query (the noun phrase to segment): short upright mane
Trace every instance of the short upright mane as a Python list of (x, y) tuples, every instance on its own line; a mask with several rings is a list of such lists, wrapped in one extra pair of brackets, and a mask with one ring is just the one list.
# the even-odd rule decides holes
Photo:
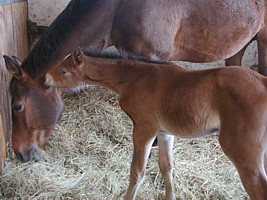
[(148, 58), (141, 55), (133, 54), (132, 54), (129, 56), (128, 57), (122, 56), (119, 54), (113, 51), (99, 51), (92, 49), (88, 49), (83, 51), (86, 56), (94, 57), (99, 58), (119, 59), (124, 58), (122, 59), (134, 60), (143, 61), (143, 62), (159, 64), (168, 64), (170, 63), (166, 61), (156, 60), (152, 60)]
[(33, 79), (40, 73), (44, 71), (47, 66), (47, 64), (51, 58), (58, 50), (58, 49), (64, 41), (68, 35), (74, 28), (79, 22), (79, 19), (91, 10), (98, 2), (98, 0), (72, 0), (61, 14), (54, 21), (47, 30), (42, 36), (33, 49), (29, 55), (22, 64), (22, 66), (28, 73)]

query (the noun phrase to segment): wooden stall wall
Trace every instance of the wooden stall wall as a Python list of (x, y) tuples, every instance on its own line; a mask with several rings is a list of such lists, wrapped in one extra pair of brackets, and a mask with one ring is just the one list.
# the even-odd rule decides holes
[(23, 0), (0, 0), (0, 164), (1, 170), (3, 165), (3, 161), (6, 157), (7, 144), (10, 143), (12, 127), (10, 102), (11, 103), (9, 88), (10, 77), (5, 68), (3, 55), (13, 56), (12, 55), (18, 56), (17, 57), (22, 60), (28, 55), (29, 50), (28, 46), (27, 31), (27, 1)]

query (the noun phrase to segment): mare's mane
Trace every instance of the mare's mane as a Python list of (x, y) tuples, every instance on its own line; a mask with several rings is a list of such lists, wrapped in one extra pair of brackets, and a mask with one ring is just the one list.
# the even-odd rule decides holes
[(38, 74), (42, 72), (46, 69), (47, 65), (51, 58), (57, 51), (58, 49), (64, 42), (69, 33), (70, 33), (79, 22), (82, 16), (83, 16), (95, 7), (95, 5), (99, 3), (99, 0), (72, 0), (64, 10), (54, 21), (42, 36), (33, 49), (27, 58), (23, 61), (22, 66), (28, 73), (34, 79)]

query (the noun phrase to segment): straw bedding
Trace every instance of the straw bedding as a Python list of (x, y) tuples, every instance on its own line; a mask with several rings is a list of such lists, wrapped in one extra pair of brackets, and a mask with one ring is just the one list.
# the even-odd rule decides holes
[[(92, 86), (79, 93), (73, 93), (65, 92), (63, 96), (65, 107), (63, 115), (46, 147), (46, 157), (44, 161), (38, 163), (26, 164), (19, 163), (11, 152), (3, 171), (0, 187), (0, 199), (88, 199), (92, 200), (119, 199), (123, 198), (128, 185), (130, 165), (133, 148), (131, 135), (132, 127), (132, 122), (118, 105), (118, 97), (110, 91), (96, 86)], [(246, 199), (247, 197), (234, 167), (224, 155), (221, 150), (216, 137), (209, 137), (200, 139), (191, 140), (175, 139), (174, 156), (174, 177), (175, 191), (177, 199)], [(164, 184), (157, 163), (157, 148), (153, 148), (146, 170), (146, 174), (138, 193), (138, 199), (164, 199)]]
[[(114, 200), (123, 199), (129, 182), (129, 175), (133, 149), (131, 134), (132, 130), (132, 123), (128, 116), (122, 111), (118, 104), (118, 97), (110, 91), (96, 86), (92, 86), (79, 93), (63, 92), (64, 110), (63, 115), (56, 127), (53, 135), (46, 147), (46, 155), (45, 160), (38, 163), (20, 163), (15, 157), (11, 149), (4, 168), (0, 183), (0, 199), (65, 199)], [(174, 148), (174, 170), (173, 175), (176, 198), (183, 200), (198, 200), (202, 199), (231, 200), (249, 199), (240, 181), (237, 171), (219, 147), (217, 136), (204, 138), (188, 140), (176, 138)], [(157, 148), (154, 148), (148, 162), (144, 179), (138, 193), (137, 200), (159, 200), (164, 199), (164, 186), (157, 162)], [(253, 66), (257, 56), (255, 43), (250, 46), (251, 50), (246, 51), (244, 65)], [(177, 64), (193, 69), (203, 69), (218, 66), (223, 66), (223, 62), (212, 63), (203, 65), (183, 62)], [(109, 50), (114, 51), (114, 47)]]

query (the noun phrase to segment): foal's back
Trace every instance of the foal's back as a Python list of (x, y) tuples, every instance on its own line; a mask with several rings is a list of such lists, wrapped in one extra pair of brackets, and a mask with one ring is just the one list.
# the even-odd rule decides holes
[(167, 131), (182, 137), (198, 137), (208, 134), (212, 134), (214, 130), (219, 130), (221, 123), (221, 119), (220, 115), (224, 113), (227, 106), (230, 102), (232, 107), (234, 104), (243, 105), (242, 109), (250, 109), (259, 97), (266, 100), (267, 94), (266, 88), (267, 84), (266, 78), (251, 70), (238, 67), (231, 67), (194, 71), (190, 70), (186, 70), (180, 67), (173, 65), (142, 64), (146, 70), (142, 69), (142, 66), (137, 67), (145, 71), (138, 79), (132, 79), (135, 81), (127, 85), (121, 94), (121, 105), (126, 112), (131, 113), (131, 117), (149, 124), (154, 124), (155, 128)]

